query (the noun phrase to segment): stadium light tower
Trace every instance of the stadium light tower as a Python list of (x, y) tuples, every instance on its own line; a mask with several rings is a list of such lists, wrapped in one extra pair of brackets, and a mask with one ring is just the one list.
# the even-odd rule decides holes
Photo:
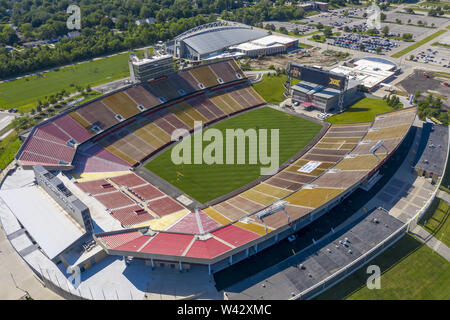
[(381, 148), (384, 148), (386, 152), (386, 156), (389, 152), (385, 145), (384, 144), (383, 140), (379, 140), (375, 145), (371, 147), (370, 152), (371, 153), (377, 158), (379, 162), (381, 161), (379, 157), (376, 155), (376, 151)]
[(290, 217), (286, 210), (286, 206), (288, 202), (280, 200), (274, 203), (270, 206), (258, 212), (256, 215), (263, 223), (264, 224), (266, 233), (268, 228), (266, 223), (264, 222), (264, 218), (276, 213), (280, 211), (283, 211), (286, 215), (288, 219), (288, 223), (290, 223)]

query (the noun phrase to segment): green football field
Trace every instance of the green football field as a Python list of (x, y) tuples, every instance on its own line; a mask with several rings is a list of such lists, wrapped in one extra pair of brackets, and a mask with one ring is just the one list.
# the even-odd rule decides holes
[(88, 85), (94, 86), (129, 76), (128, 60), (129, 54), (125, 53), (111, 57), (67, 67), (62, 68), (57, 71), (51, 71), (41, 75), (37, 75), (3, 83), (0, 84), (0, 109), (7, 109), (13, 107), (18, 108), (20, 112), (27, 112), (37, 105), (37, 100), (56, 93), (64, 89), (69, 92), (74, 92), (76, 84), (84, 87)]
[[(450, 263), (430, 248), (422, 243), (411, 235), (407, 234), (396, 243), (360, 269), (317, 297), (316, 299), (378, 300), (414, 300), (418, 299), (433, 300), (446, 300), (450, 299)], [(376, 265), (380, 267), (381, 273), (380, 289), (367, 289), (366, 282), (369, 276), (366, 271), (368, 265)]]
[[(246, 139), (246, 159), (245, 164), (199, 164), (185, 164), (175, 165), (172, 160), (172, 147), (147, 163), (145, 167), (200, 202), (205, 203), (235, 190), (257, 179), (260, 175), (260, 168), (268, 165), (248, 164), (249, 152), (248, 139)], [(223, 159), (226, 159), (226, 129), (279, 129), (279, 165), (286, 161), (292, 156), (306, 146), (319, 132), (321, 128), (319, 124), (267, 107), (263, 107), (234, 117), (209, 127), (219, 129), (223, 135)], [(268, 156), (271, 157), (271, 130), (267, 134), (268, 148)], [(195, 138), (188, 137), (193, 151)], [(235, 142), (234, 163), (236, 163), (237, 151)], [(203, 142), (203, 151), (208, 145), (212, 142)], [(191, 152), (192, 163), (194, 158), (194, 152)]]

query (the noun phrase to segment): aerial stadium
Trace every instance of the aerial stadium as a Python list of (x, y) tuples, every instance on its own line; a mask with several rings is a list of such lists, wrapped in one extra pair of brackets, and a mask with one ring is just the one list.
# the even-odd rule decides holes
[[(5, 190), (0, 193), (4, 210), (9, 212), (11, 220), (16, 222), (5, 228), (12, 239), (20, 236), (23, 240), (19, 249), (33, 269), (40, 274), (44, 260), (53, 274), (62, 275), (62, 266), (78, 266), (83, 274), (95, 269), (110, 259), (125, 259), (127, 265), (142, 263), (150, 270), (173, 268), (188, 277), (187, 271), (204, 270), (205, 275), (212, 275), (260, 253), (324, 216), (360, 187), (369, 187), (377, 180), (378, 172), (407, 137), (417, 110), (413, 108), (381, 114), (371, 123), (323, 125), (308, 145), (281, 166), (279, 171), (207, 204), (195, 203), (189, 194), (172, 192), (165, 182), (159, 183), (140, 173), (144, 163), (172, 144), (171, 137), (173, 130), (182, 128), (193, 132), (195, 120), (208, 124), (235, 117), (242, 113), (265, 108), (265, 103), (233, 60), (225, 60), (178, 71), (151, 81), (135, 84), (69, 110), (34, 127), (15, 158), (25, 186), (18, 190)], [(87, 287), (81, 286), (72, 290), (84, 298), (97, 298), (95, 293), (86, 294)], [(23, 196), (33, 200), (34, 211), (22, 200)], [(49, 196), (38, 199), (42, 193)]]
[[(67, 110), (36, 125), (29, 133), (15, 158), (15, 166), (5, 177), (0, 189), (0, 219), (8, 238), (16, 250), (46, 285), (68, 299), (160, 299), (164, 294), (181, 298), (241, 299), (244, 295), (252, 298), (309, 299), (341, 276), (340, 271), (366, 257), (366, 253), (377, 252), (396, 241), (407, 229), (411, 216), (393, 215), (376, 202), (353, 211), (354, 196), (371, 202), (380, 185), (409, 153), (414, 140), (420, 133), (414, 125), (417, 110), (413, 107), (380, 114), (371, 122), (332, 124), (268, 105), (236, 62), (226, 57), (256, 56), (284, 53), (298, 48), (298, 41), (234, 22), (222, 21), (200, 26), (183, 33), (165, 45), (165, 55), (141, 59), (130, 57), (129, 66), (134, 83)], [(249, 174), (251, 167), (230, 166), (213, 172), (208, 167), (174, 167), (166, 156), (177, 143), (172, 134), (181, 129), (195, 137), (198, 123), (214, 128), (242, 127), (259, 128), (280, 127), (282, 160), (277, 171), (267, 175)], [(306, 108), (330, 112), (342, 111), (363, 96), (358, 87), (364, 79), (370, 89), (394, 75), (393, 65), (386, 66), (378, 61), (384, 77), (374, 79), (373, 61), (362, 59), (352, 67), (337, 67), (330, 71), (292, 63), (287, 66), (286, 94)], [(316, 252), (315, 257), (301, 256), (298, 279), (269, 293), (261, 293), (260, 280), (252, 280), (253, 285), (240, 286), (239, 275), (258, 276), (258, 270), (284, 260), (272, 250), (294, 237)], [(173, 66), (173, 58), (205, 63), (176, 71)], [(440, 166), (431, 173), (437, 181), (442, 174), (446, 156), (443, 152), (436, 161)], [(81, 275), (81, 283), (70, 283), (67, 268), (77, 268)], [(449, 144), (446, 136), (440, 144)], [(293, 78), (301, 81), (291, 86)], [(328, 247), (319, 247), (322, 240)]]

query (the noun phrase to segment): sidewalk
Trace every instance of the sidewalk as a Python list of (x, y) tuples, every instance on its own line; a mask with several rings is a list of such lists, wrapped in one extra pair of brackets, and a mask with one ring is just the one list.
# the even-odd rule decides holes
[(12, 247), (10, 243), (6, 238), (2, 229), (0, 227), (0, 300), (17, 300), (22, 298), (27, 293), (35, 300), (61, 300), (62, 298), (50, 290), (44, 287), (33, 272)]
[(448, 247), (443, 243), (435, 238), (429, 233), (420, 226), (416, 226), (410, 233), (414, 235), (427, 245), (429, 247), (443, 257), (448, 261), (450, 261), (450, 248)]
[(446, 192), (442, 190), (439, 190), (436, 196), (441, 199), (450, 204), (450, 194), (449, 194)]

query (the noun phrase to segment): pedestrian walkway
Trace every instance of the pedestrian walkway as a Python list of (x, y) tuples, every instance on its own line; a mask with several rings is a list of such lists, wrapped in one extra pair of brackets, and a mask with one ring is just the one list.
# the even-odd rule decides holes
[(0, 300), (16, 300), (21, 299), (28, 294), (32, 299), (39, 300), (61, 300), (62, 298), (43, 286), (43, 285), (34, 273), (12, 247), (10, 243), (7, 239), (2, 229), (0, 227)]
[(439, 190), (437, 194), (437, 197), (441, 199), (447, 203), (450, 204), (450, 194), (449, 194), (446, 192), (442, 190)]
[(436, 252), (443, 257), (448, 261), (450, 261), (450, 248), (445, 245), (445, 244), (438, 240), (420, 226), (416, 226), (410, 233), (414, 235), (420, 240), (425, 243), (425, 244)]

